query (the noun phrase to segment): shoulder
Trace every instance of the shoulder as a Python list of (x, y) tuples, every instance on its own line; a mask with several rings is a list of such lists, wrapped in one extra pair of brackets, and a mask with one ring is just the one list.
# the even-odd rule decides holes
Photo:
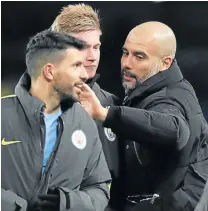
[(82, 126), (87, 127), (85, 128), (89, 127), (95, 129), (93, 128), (97, 128), (95, 123), (94, 121), (85, 110), (81, 105), (79, 102), (75, 102), (71, 108), (67, 112), (68, 118), (72, 119), (71, 118), (73, 115), (73, 121), (76, 122)]
[(183, 98), (185, 94), (186, 98), (189, 97), (196, 98), (196, 94), (194, 88), (192, 86), (187, 80), (183, 79), (183, 80), (175, 84), (171, 85), (167, 88), (167, 95), (174, 95), (180, 97), (181, 95)]
[[(3, 122), (4, 120), (4, 126), (8, 125), (6, 124), (11, 124), (12, 126), (17, 124), (18, 125), (20, 121), (21, 117), (21, 113), (20, 112), (22, 108), (17, 96), (15, 95), (9, 95), (7, 96), (1, 97), (1, 117)], [(17, 122), (15, 121), (18, 120)]]
[(18, 101), (17, 96), (14, 94), (10, 95), (9, 95), (1, 97), (1, 103), (2, 109), (10, 107), (16, 105)]
[(2, 96), (1, 98), (2, 102), (4, 100), (11, 100), (17, 97), (15, 94), (11, 94), (11, 95)]
[(120, 104), (119, 103), (119, 98), (115, 95), (100, 88), (100, 86), (96, 83), (95, 83), (92, 89), (93, 89), (93, 90), (103, 106), (116, 105)]
[(198, 98), (197, 97), (194, 89), (190, 83), (187, 80), (183, 79), (182, 81), (178, 83), (173, 86), (168, 87), (167, 92), (167, 97), (174, 99), (183, 104), (184, 104), (186, 108), (186, 106), (191, 107), (195, 107), (195, 108), (199, 106)]
[(186, 111), (187, 115), (190, 116), (198, 114), (203, 112), (202, 111), (199, 102), (193, 87), (192, 86), (187, 80), (184, 79), (178, 83), (171, 86), (167, 88), (166, 93), (166, 99), (176, 103), (179, 107)]

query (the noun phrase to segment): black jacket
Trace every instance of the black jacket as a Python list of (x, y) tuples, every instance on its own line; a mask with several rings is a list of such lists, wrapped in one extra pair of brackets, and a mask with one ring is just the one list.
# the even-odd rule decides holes
[[(2, 143), (2, 147), (1, 151), (2, 155), (1, 173), (2, 197), (2, 210), (7, 211), (17, 210), (16, 205), (22, 207), (25, 211), (27, 202), (31, 205), (36, 201), (39, 194), (45, 194), (49, 188), (58, 188), (60, 193), (61, 202), (60, 203), (60, 210), (89, 211), (95, 210), (102, 211), (107, 204), (109, 199), (109, 191), (107, 183), (110, 181), (110, 174), (104, 156), (95, 123), (84, 110), (79, 103), (68, 101), (61, 105), (63, 113), (58, 120), (58, 137), (55, 147), (44, 172), (42, 172), (44, 142), (44, 136), (45, 130), (42, 111), (44, 104), (36, 98), (31, 96), (28, 92), (30, 85), (30, 78), (26, 72), (21, 79), (15, 90), (16, 96), (3, 98), (1, 102), (2, 108), (2, 125), (1, 129)], [(69, 196), (70, 208), (66, 208), (66, 203)]]
[[(116, 179), (118, 177), (119, 165), (119, 156), (118, 141), (116, 136), (112, 131), (110, 128), (107, 128), (103, 127), (102, 122), (95, 120), (98, 130), (104, 153), (110, 172), (112, 177), (112, 179)], [(113, 105), (119, 105), (120, 103), (118, 97), (100, 88), (100, 87), (96, 82), (100, 75), (96, 73), (96, 76), (92, 79), (90, 79), (87, 83), (92, 89), (94, 91), (102, 106), (107, 107), (109, 107)]]
[(203, 115), (195, 93), (191, 85), (184, 79), (175, 60), (170, 68), (150, 78), (134, 90), (125, 101), (123, 106), (111, 107), (104, 123), (104, 127), (110, 127), (114, 133), (116, 133), (123, 144), (123, 169), (120, 173), (121, 180), (113, 197), (117, 198), (121, 197), (119, 203), (115, 202), (116, 205), (124, 206), (121, 201), (126, 204), (125, 198), (130, 195), (139, 194), (147, 194), (160, 193), (163, 208), (159, 210), (170, 211), (180, 211), (185, 210), (189, 211), (193, 210), (202, 192), (205, 182), (208, 177), (208, 125)]

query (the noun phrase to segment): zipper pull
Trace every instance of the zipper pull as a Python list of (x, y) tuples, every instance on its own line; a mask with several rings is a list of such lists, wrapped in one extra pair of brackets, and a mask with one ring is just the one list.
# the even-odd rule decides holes
[(153, 194), (153, 196), (150, 203), (153, 204), (154, 204), (155, 199), (160, 197), (159, 196), (158, 194)]

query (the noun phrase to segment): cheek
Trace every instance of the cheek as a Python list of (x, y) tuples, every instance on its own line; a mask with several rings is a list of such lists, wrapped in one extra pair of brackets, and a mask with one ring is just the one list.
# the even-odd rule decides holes
[(120, 61), (121, 65), (122, 70), (124, 66), (126, 60), (124, 56), (122, 56)]
[(62, 76), (63, 83), (70, 85), (72, 85), (76, 79), (77, 77), (75, 73), (71, 71), (74, 71), (72, 70), (68, 72), (65, 72)]
[(100, 57), (100, 50), (96, 50), (98, 51), (95, 51), (95, 56), (97, 61), (99, 61)]
[(123, 56), (122, 56), (120, 61), (121, 65), (122, 67), (123, 65)]
[(136, 62), (138, 63), (134, 63), (133, 68), (132, 68), (134, 72), (139, 78), (146, 74), (147, 71), (148, 73), (148, 65), (146, 63), (142, 62)]

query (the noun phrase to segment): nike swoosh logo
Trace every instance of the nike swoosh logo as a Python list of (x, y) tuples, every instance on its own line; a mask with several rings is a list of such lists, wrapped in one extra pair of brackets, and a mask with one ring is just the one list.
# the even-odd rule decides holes
[(5, 141), (5, 138), (3, 138), (1, 142), (1, 145), (5, 146), (8, 145), (22, 142), (20, 141)]

